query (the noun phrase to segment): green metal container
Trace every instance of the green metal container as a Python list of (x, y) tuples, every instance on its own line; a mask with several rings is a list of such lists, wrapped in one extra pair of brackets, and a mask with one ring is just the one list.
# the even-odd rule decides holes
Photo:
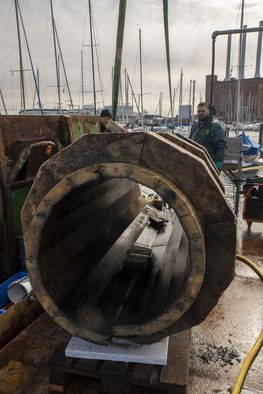
[(95, 116), (71, 116), (73, 117), (59, 115), (55, 116), (34, 116), (20, 115), (10, 116), (0, 116), (0, 227), (0, 277), (7, 278), (20, 270), (18, 256), (21, 245), (22, 234), (20, 213), (27, 195), (30, 190), (35, 177), (41, 164), (65, 147), (85, 134), (87, 134), (99, 132), (99, 118)]

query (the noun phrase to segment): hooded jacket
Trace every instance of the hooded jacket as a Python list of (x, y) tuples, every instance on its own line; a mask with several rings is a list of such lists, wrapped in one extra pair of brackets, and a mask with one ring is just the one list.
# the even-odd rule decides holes
[(203, 120), (205, 121), (195, 121), (192, 125), (189, 138), (196, 142), (205, 147), (218, 168), (221, 168), (224, 158), (227, 145), (226, 141), (224, 137), (224, 132), (220, 123), (216, 121), (210, 116), (209, 116)]

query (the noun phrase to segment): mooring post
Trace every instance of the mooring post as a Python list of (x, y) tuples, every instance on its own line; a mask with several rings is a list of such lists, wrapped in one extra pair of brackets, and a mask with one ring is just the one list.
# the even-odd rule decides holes
[(259, 139), (258, 143), (259, 143), (261, 150), (263, 147), (263, 123), (261, 123), (260, 126), (259, 135)]

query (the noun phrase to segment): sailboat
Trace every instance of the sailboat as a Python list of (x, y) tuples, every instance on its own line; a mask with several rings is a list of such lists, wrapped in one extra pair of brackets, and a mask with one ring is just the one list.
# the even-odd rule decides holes
[[(263, 165), (263, 161), (261, 157), (261, 149), (260, 145), (253, 140), (245, 131), (244, 123), (242, 124), (243, 119), (241, 105), (241, 92), (240, 88), (241, 78), (245, 79), (243, 74), (242, 76), (242, 69), (243, 71), (245, 66), (241, 67), (242, 63), (244, 64), (245, 60), (245, 56), (246, 34), (240, 34), (239, 47), (239, 65), (238, 69), (237, 92), (237, 106), (236, 115), (237, 131), (241, 124), (242, 132), (237, 136), (242, 139), (243, 147), (244, 148), (242, 153), (243, 167), (246, 167), (246, 163), (257, 165)], [(244, 5), (244, 0), (242, 0), (241, 15), (241, 21), (240, 28), (243, 29), (248, 27), (243, 25)], [(260, 38), (257, 44), (260, 45)]]

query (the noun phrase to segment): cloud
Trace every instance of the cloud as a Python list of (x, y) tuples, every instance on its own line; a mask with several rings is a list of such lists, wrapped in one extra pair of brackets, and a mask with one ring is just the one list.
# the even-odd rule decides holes
[[(211, 35), (213, 31), (239, 27), (240, 1), (194, 0), (190, 1), (180, 0), (175, 1), (169, 0), (169, 23), (172, 78), (173, 87), (177, 87), (181, 67), (184, 71), (185, 92), (191, 78), (196, 78), (197, 89), (204, 97), (205, 76), (211, 70)], [(151, 96), (145, 96), (145, 102), (149, 107), (149, 111), (154, 110), (160, 91), (164, 91), (164, 106), (168, 106), (168, 90), (163, 21), (162, 0), (127, 0), (122, 66), (127, 68), (137, 93), (139, 88), (138, 43), (138, 28), (142, 29), (142, 37), (144, 84), (146, 91), (151, 91)], [(53, 5), (57, 29), (75, 105), (80, 104), (80, 51), (84, 49), (85, 76), (85, 87), (91, 91), (91, 68), (90, 51), (88, 47), (82, 48), (83, 37), (86, 44), (90, 43), (88, 19), (88, 2), (84, 0), (75, 1), (69, 0), (54, 0)], [(57, 102), (56, 88), (47, 87), (56, 84), (55, 66), (49, 0), (24, 0), (20, 3), (34, 64), (39, 66), (43, 100), (49, 103)], [(0, 85), (9, 108), (19, 109), (20, 104), (19, 81), (19, 74), (10, 75), (10, 69), (19, 68), (15, 18), (11, 13), (14, 9), (12, 0), (1, 0), (0, 28), (1, 34), (0, 57)], [(115, 54), (119, 0), (91, 0), (99, 45), (96, 49), (100, 54), (100, 65), (103, 81), (106, 104), (111, 102), (111, 77)], [(218, 37), (216, 44), (216, 70), (220, 78), (224, 78), (226, 54), (226, 37)], [(262, 0), (255, 1), (245, 6), (244, 22), (250, 26), (258, 26)], [(254, 64), (257, 34), (248, 38), (247, 53), (247, 64)], [(26, 71), (28, 106), (32, 106), (34, 87), (30, 73)], [(238, 42), (236, 36), (233, 40), (233, 50), (232, 63), (234, 67)], [(23, 50), (24, 68), (30, 68), (27, 53)], [(86, 103), (92, 103), (92, 95), (86, 94)], [(96, 72), (96, 80), (99, 91), (99, 79)], [(246, 73), (253, 73), (249, 66)], [(12, 18), (12, 23), (7, 23), (8, 18)], [(84, 32), (85, 18), (87, 22)], [(64, 77), (60, 82), (64, 85)]]

